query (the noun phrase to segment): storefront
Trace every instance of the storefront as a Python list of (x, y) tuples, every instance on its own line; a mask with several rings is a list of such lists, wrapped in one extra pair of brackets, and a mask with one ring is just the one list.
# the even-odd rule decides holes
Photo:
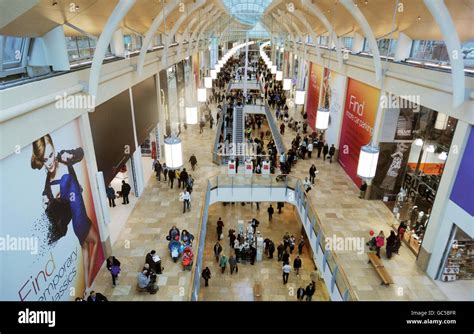
[(450, 282), (458, 280), (474, 280), (474, 240), (464, 231), (454, 224), (453, 229), (452, 238), (449, 243), (446, 254), (446, 258), (440, 280), (444, 282)]
[[(400, 107), (389, 109), (390, 113), (398, 112), (393, 139), (387, 142), (380, 143), (380, 153), (376, 176), (372, 182), (371, 199), (382, 199), (393, 212), (398, 222), (393, 228), (397, 229), (402, 222), (405, 229), (404, 239), (409, 247), (414, 253), (418, 254), (430, 216), (453, 137), (456, 128), (457, 120), (444, 114), (420, 105), (415, 105), (399, 97), (398, 102)], [(388, 132), (393, 113), (384, 124), (384, 132)]]

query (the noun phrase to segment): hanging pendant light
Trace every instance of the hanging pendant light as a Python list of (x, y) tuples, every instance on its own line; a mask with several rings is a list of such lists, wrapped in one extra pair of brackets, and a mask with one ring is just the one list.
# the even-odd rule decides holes
[(432, 144), (431, 144), (427, 147), (426, 151), (430, 153), (434, 153), (435, 151), (435, 146)]
[(211, 89), (212, 87), (212, 77), (208, 76), (210, 77), (205, 77), (204, 80), (204, 84), (205, 88)]
[(216, 69), (212, 69), (214, 70), (210, 70), (210, 75), (212, 79), (216, 79), (217, 77), (217, 73)]
[(438, 130), (446, 130), (449, 117), (449, 116), (443, 113), (439, 112), (438, 112), (434, 128)]
[(283, 81), (283, 89), (284, 91), (288, 91), (291, 90), (292, 80), (289, 78), (285, 78)]
[(190, 125), (193, 125), (198, 123), (198, 111), (197, 107), (186, 107), (186, 123)]
[(167, 168), (172, 169), (176, 169), (181, 168), (183, 164), (182, 153), (182, 143), (181, 139), (175, 136), (164, 138), (165, 157)]
[(207, 99), (207, 94), (206, 89), (205, 87), (201, 87), (197, 89), (197, 98), (198, 102), (205, 103)]
[(329, 122), (329, 117), (330, 113), (329, 109), (325, 108), (320, 108), (317, 110), (316, 123), (316, 128), (319, 130), (325, 130), (328, 128)]
[(295, 104), (298, 105), (304, 105), (305, 97), (305, 91), (303, 90), (296, 90), (295, 100)]
[(272, 65), (271, 68), (271, 74), (276, 74), (277, 70), (277, 66), (276, 65)]
[(216, 73), (220, 73), (221, 67), (218, 63), (215, 67)]
[(276, 80), (278, 81), (282, 81), (283, 79), (283, 71), (276, 71)]
[(417, 138), (414, 142), (414, 143), (416, 146), (420, 146), (420, 148), (423, 144), (423, 140), (421, 138)]
[(357, 174), (360, 178), (367, 179), (371, 179), (375, 177), (376, 172), (379, 154), (379, 148), (375, 146), (370, 145), (365, 145), (361, 147), (357, 170)]

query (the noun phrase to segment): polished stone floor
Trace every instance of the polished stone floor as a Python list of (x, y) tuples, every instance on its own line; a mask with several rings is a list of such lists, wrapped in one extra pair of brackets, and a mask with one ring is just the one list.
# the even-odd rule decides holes
[[(245, 229), (252, 218), (256, 218), (260, 223), (258, 230), (263, 238), (272, 239), (276, 248), (286, 232), (294, 236), (298, 241), (301, 235), (301, 226), (291, 205), (286, 205), (282, 210), (281, 214), (275, 213), (272, 222), (268, 221), (267, 209), (270, 203), (261, 203), (258, 211), (256, 205), (247, 204), (243, 207), (240, 203), (224, 206), (219, 202), (210, 208), (203, 263), (203, 268), (208, 266), (211, 271), (211, 277), (208, 288), (201, 281), (201, 286), (199, 300), (212, 301), (254, 301), (254, 284), (261, 284), (262, 288), (261, 301), (296, 301), (296, 290), (301, 286), (305, 288), (311, 281), (310, 274), (315, 271), (315, 266), (308, 248), (304, 247), (301, 255), (302, 265), (298, 276), (294, 271), (290, 273), (288, 283), (283, 286), (282, 275), (282, 262), (277, 261), (277, 250), (272, 260), (263, 254), (262, 261), (256, 261), (254, 265), (248, 264), (238, 264), (238, 273), (230, 274), (230, 268), (228, 265), (223, 275), (214, 256), (213, 248), (217, 240), (217, 221), (220, 216), (224, 223), (224, 238), (220, 243), (223, 249), (223, 253), (228, 257), (235, 254), (229, 244), (228, 232), (231, 228), (238, 231), (238, 220), (243, 220)], [(318, 279), (316, 291), (312, 301), (328, 301), (329, 297), (323, 281)], [(297, 248), (290, 256), (290, 265), (293, 266), (293, 261), (297, 255)]]
[[(180, 264), (171, 262), (165, 237), (173, 224), (196, 235), (207, 178), (224, 172), (224, 168), (211, 164), (211, 150), (215, 137), (215, 128), (211, 131), (208, 126), (201, 135), (198, 126), (190, 126), (182, 133), (185, 167), (190, 168), (187, 161), (192, 153), (196, 154), (198, 161), (196, 171), (191, 173), (196, 180), (192, 200), (192, 208), (190, 213), (183, 214), (178, 189), (170, 189), (166, 182), (151, 177), (146, 188), (113, 246), (114, 255), (122, 262), (122, 273), (117, 286), (113, 289), (109, 272), (103, 267), (92, 287), (114, 300), (146, 300), (179, 301), (189, 299), (191, 276), (189, 271), (184, 272)], [(291, 174), (303, 178), (307, 175), (311, 163), (315, 163), (319, 171), (314, 189), (309, 196), (326, 231), (330, 236), (367, 238), (369, 230), (389, 232), (394, 218), (389, 209), (380, 201), (367, 201), (358, 199), (358, 189), (337, 162), (330, 163), (314, 158), (310, 160), (298, 161)], [(400, 254), (387, 261), (384, 248), (382, 251), (382, 261), (396, 283), (388, 287), (380, 285), (380, 279), (371, 265), (367, 264), (367, 249), (361, 254), (351, 251), (336, 251), (338, 260), (345, 272), (356, 296), (360, 300), (448, 300), (439, 287), (416, 265), (415, 256), (406, 246), (402, 246)], [(253, 268), (241, 266), (238, 277), (227, 275), (220, 277), (215, 268), (211, 268), (214, 274), (207, 291), (201, 290), (202, 299), (217, 300), (251, 300), (253, 296), (253, 285), (256, 278), (265, 278), (263, 300), (297, 300), (288, 293), (288, 287), (297, 288), (300, 282), (308, 283), (304, 271), (300, 279), (290, 276), (289, 286), (284, 287), (281, 281), (281, 267), (275, 262), (268, 265), (257, 265)], [(136, 291), (137, 274), (143, 265), (146, 253), (154, 248), (161, 258), (165, 269), (158, 282), (161, 291), (154, 295)], [(255, 207), (250, 211), (236, 206), (234, 216), (250, 218), (257, 213)], [(209, 247), (215, 243), (215, 231), (210, 227), (210, 236), (206, 243), (205, 261), (209, 261)], [(295, 133), (288, 128), (283, 138), (288, 148)], [(315, 300), (327, 300), (323, 289), (319, 284)], [(211, 211), (210, 225), (215, 224), (215, 213)], [(284, 231), (274, 231), (276, 237)], [(310, 267), (305, 259), (304, 268)], [(270, 284), (266, 288), (267, 275)]]

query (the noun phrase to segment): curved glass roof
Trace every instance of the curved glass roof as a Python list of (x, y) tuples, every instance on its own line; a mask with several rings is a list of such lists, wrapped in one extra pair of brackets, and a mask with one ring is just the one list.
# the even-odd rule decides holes
[(254, 26), (259, 20), (265, 10), (271, 2), (271, 0), (223, 0), (224, 5), (228, 8), (230, 14), (243, 23), (249, 25)]

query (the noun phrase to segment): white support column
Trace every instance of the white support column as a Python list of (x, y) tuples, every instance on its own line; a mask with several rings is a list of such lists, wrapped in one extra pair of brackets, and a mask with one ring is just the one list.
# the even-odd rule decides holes
[(438, 25), (444, 38), (449, 57), (451, 67), (453, 96), (453, 108), (456, 108), (460, 106), (464, 103), (466, 95), (465, 88), (464, 63), (461, 50), (461, 45), (457, 31), (448, 9), (443, 0), (424, 0), (424, 4), (428, 8)]
[(364, 47), (364, 36), (358, 33), (354, 33), (352, 47), (352, 52), (356, 54), (362, 52)]
[(196, 44), (194, 48), (194, 54), (198, 49), (199, 51), (199, 45), (204, 33), (205, 33), (206, 29), (211, 25), (211, 27), (219, 23), (219, 18), (224, 14), (221, 12), (220, 11), (218, 15), (216, 11), (216, 14), (213, 15), (213, 20), (208, 20), (207, 22), (202, 28), (200, 32), (196, 41)]
[(413, 40), (410, 38), (405, 34), (401, 32), (399, 32), (396, 49), (394, 55), (394, 61), (398, 62), (406, 59), (410, 57), (410, 54)]
[[(113, 34), (116, 30), (119, 24), (131, 8), (135, 4), (136, 0), (120, 0), (112, 12), (107, 21), (106, 25), (105, 25), (97, 43), (90, 71), (88, 93), (92, 96), (96, 97), (99, 84), (100, 75), (102, 64)], [(94, 108), (89, 111), (93, 112)]]
[(458, 120), (448, 156), (436, 194), (436, 196), (427, 226), (418, 258), (417, 262), (422, 268), (427, 267), (426, 270), (430, 277), (435, 278), (441, 260), (448, 240), (449, 234), (453, 221), (446, 215), (449, 214), (446, 210), (454, 183), (456, 179), (456, 175), (463, 156), (462, 152), (465, 151), (467, 140), (471, 131), (471, 127), (468, 123)]
[(119, 28), (114, 32), (110, 45), (112, 54), (115, 56), (120, 57), (124, 57), (125, 55), (125, 49), (124, 45), (123, 32), (121, 28)]

